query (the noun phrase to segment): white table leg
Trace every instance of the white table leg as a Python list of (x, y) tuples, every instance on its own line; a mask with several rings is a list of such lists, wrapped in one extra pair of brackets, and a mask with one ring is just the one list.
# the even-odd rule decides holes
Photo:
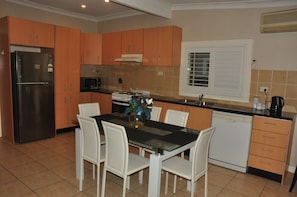
[(161, 176), (161, 172), (162, 162), (160, 156), (161, 155), (151, 154), (150, 157), (149, 175), (149, 182), (148, 193), (148, 197), (160, 197), (160, 192)]

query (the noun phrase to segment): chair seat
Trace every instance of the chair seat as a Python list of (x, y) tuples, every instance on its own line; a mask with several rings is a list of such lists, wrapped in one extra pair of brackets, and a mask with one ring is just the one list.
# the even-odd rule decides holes
[(162, 167), (162, 169), (168, 172), (173, 173), (177, 175), (185, 178), (189, 180), (191, 179), (192, 169), (192, 162), (191, 162), (188, 160), (184, 159), (180, 157), (175, 156), (163, 162)]
[(129, 153), (129, 162), (127, 174), (129, 174), (129, 175), (139, 171), (144, 168), (149, 167), (149, 159), (132, 153)]

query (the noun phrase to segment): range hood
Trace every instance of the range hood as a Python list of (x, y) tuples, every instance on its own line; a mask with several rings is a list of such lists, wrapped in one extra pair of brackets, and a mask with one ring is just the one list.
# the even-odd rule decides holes
[(142, 62), (143, 54), (122, 54), (120, 58), (116, 58), (115, 61), (118, 62), (135, 62), (140, 63)]

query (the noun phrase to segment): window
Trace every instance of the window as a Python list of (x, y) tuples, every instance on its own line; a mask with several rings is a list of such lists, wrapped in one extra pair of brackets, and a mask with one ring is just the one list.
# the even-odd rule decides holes
[(182, 58), (180, 74), (180, 87), (179, 89), (180, 95), (187, 96), (198, 97), (199, 94), (203, 94), (208, 98), (220, 99), (244, 102), (248, 102), (249, 100), (250, 85), (251, 65), (251, 60), (252, 40), (230, 40), (226, 41), (182, 42)]

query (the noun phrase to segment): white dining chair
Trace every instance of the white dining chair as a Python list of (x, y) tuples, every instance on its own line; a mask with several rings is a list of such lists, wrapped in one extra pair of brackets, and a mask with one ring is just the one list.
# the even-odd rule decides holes
[[(93, 102), (95, 103), (86, 103), (78, 104), (79, 112), (80, 115), (89, 117), (101, 115), (100, 106), (98, 102)], [(104, 144), (105, 142), (105, 137), (102, 135), (100, 135), (101, 140), (101, 144)], [(93, 165), (93, 179), (95, 179), (95, 165)]]
[(93, 103), (86, 103), (78, 104), (79, 112), (80, 115), (87, 116), (89, 117), (94, 116), (101, 115), (100, 107), (99, 103), (95, 102)]
[(79, 190), (82, 191), (82, 181), (84, 172), (84, 168), (83, 166), (84, 160), (89, 162), (97, 166), (97, 197), (99, 197), (100, 191), (100, 163), (104, 162), (105, 158), (105, 146), (102, 146), (100, 140), (100, 135), (97, 123), (95, 119), (93, 118), (88, 117), (80, 115), (77, 115), (77, 119), (78, 119), (81, 131), (81, 142), (80, 171), (81, 177), (80, 175), (79, 182)]
[[(177, 126), (186, 127), (189, 114), (189, 112), (180, 111), (171, 109), (168, 109), (166, 112), (164, 122), (168, 124), (176, 125)], [(184, 153), (185, 152), (181, 153), (181, 157), (184, 158)]]
[(193, 157), (191, 161), (183, 159), (177, 156), (170, 158), (162, 163), (162, 170), (166, 171), (165, 186), (165, 194), (167, 194), (168, 186), (168, 173), (174, 174), (174, 180), (173, 193), (176, 193), (176, 177), (179, 176), (191, 181), (191, 197), (194, 197), (195, 185), (196, 181), (205, 175), (205, 187), (204, 196), (207, 197), (208, 181), (208, 159), (209, 147), (210, 141), (215, 129), (214, 127), (210, 127), (200, 132), (195, 144), (193, 152)]
[[(101, 196), (103, 197), (105, 196), (106, 174), (108, 171), (118, 176), (123, 178), (123, 191), (122, 196), (125, 197), (126, 193), (126, 188), (130, 189), (130, 182), (128, 178), (131, 175), (144, 169), (149, 167), (149, 159), (138, 155), (137, 154), (129, 153), (128, 141), (126, 131), (123, 126), (108, 122), (104, 121), (101, 121), (106, 138), (106, 156), (104, 164), (102, 179), (102, 190)], [(140, 180), (141, 185), (143, 180)]]
[(161, 107), (153, 106), (152, 109), (151, 113), (151, 117), (150, 120), (157, 121), (159, 121), (160, 116), (162, 108)]
[(189, 114), (189, 112), (180, 111), (171, 109), (168, 109), (166, 112), (164, 122), (168, 124), (176, 125), (177, 126), (186, 127)]

